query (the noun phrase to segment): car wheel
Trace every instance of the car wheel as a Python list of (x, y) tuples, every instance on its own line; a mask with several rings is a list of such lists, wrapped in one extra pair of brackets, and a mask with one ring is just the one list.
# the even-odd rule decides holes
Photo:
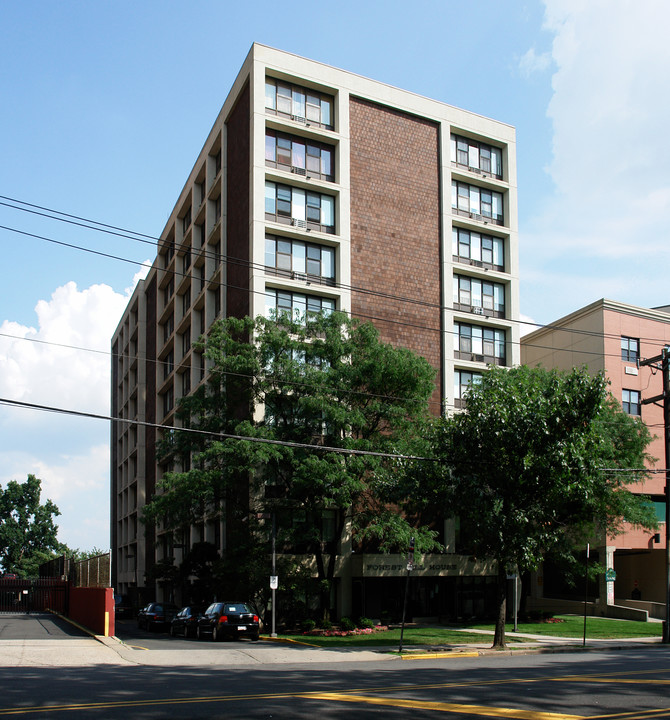
[(259, 633), (257, 633), (253, 635), (252, 634), (251, 639), (253, 641), (258, 641), (259, 639)]
[(198, 640), (202, 640), (203, 638), (201, 630), (202, 629), (198, 626), (196, 630), (196, 636)]
[(170, 627), (170, 635), (171, 637), (175, 637), (177, 634), (176, 629), (172, 624)]
[(212, 640), (216, 642), (220, 641), (222, 639), (221, 635), (216, 626), (215, 625), (212, 631)]
[(189, 629), (187, 625), (184, 625), (183, 628), (183, 636), (184, 638), (188, 638), (190, 634)]

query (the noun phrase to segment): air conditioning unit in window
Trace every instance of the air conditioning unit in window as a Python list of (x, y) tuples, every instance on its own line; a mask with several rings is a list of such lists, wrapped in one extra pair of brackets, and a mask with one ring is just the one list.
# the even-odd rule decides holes
[(473, 313), (479, 315), (483, 315), (484, 313), (484, 311), (482, 307), (473, 307), (472, 310)]
[(291, 171), (293, 173), (300, 175), (306, 175), (306, 169), (300, 167), (292, 166)]
[(296, 218), (292, 218), (291, 220), (291, 224), (292, 226), (300, 228), (305, 229), (307, 228), (307, 224), (305, 220), (300, 219)]

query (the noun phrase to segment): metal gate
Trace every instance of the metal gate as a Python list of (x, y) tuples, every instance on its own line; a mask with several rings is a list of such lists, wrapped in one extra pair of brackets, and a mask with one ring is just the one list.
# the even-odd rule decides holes
[(0, 578), (0, 612), (26, 613), (31, 612), (39, 612), (50, 610), (63, 614), (67, 614), (68, 608), (68, 581), (54, 578), (24, 579), (12, 579)]

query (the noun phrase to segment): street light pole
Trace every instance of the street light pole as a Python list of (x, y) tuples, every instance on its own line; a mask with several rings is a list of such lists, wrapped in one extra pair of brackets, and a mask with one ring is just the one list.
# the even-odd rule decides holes
[(415, 541), (413, 536), (410, 541), (407, 564), (407, 572), (404, 596), (401, 629), (399, 644), (399, 653), (402, 654), (406, 611), (409, 583), (411, 570), (413, 569), (414, 563), (414, 553)]

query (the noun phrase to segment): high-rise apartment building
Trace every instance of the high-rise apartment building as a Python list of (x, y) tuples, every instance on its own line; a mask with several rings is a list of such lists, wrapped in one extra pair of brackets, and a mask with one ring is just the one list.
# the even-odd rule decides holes
[[(601, 372), (609, 379), (611, 393), (621, 404), (624, 411), (644, 421), (654, 438), (647, 451), (656, 461), (655, 468), (665, 468), (664, 425), (662, 404), (643, 402), (663, 395), (662, 373), (656, 368), (637, 364), (640, 359), (657, 357), (670, 342), (670, 307), (648, 309), (605, 299), (601, 299), (523, 337), (521, 341), (521, 359), (523, 364), (568, 371), (574, 367), (587, 367), (592, 373)], [(596, 593), (604, 612), (607, 605), (636, 607), (658, 617), (665, 617), (666, 586), (665, 581), (665, 475), (661, 472), (650, 476), (645, 482), (632, 486), (632, 490), (649, 496), (656, 508), (662, 527), (659, 532), (646, 531), (628, 526), (625, 532), (614, 537), (595, 538), (600, 562), (615, 573), (616, 579), (610, 583), (604, 574)], [(546, 569), (535, 574), (531, 595), (537, 604), (547, 607), (549, 599), (573, 598), (583, 600), (583, 588), (570, 590), (557, 574)]]
[[(162, 473), (154, 452), (161, 425), (173, 426), (175, 405), (204, 381), (209, 370), (193, 343), (221, 316), (263, 315), (274, 310), (342, 310), (376, 325), (384, 341), (410, 348), (427, 358), (438, 372), (434, 403), (436, 413), (461, 407), (464, 389), (487, 364), (514, 365), (519, 361), (517, 211), (515, 132), (511, 126), (344, 71), (256, 44), (245, 61), (164, 228), (153, 267), (135, 291), (113, 337), (112, 414), (130, 422), (113, 424), (111, 448), (111, 486), (113, 573), (116, 589), (126, 594), (143, 585), (145, 572), (160, 558), (184, 553), (138, 521)], [(486, 565), (460, 555), (454, 521), (445, 520), (446, 554), (428, 558), (415, 573), (425, 615), (476, 611), (495, 580)], [(387, 583), (401, 582), (405, 564), (399, 557), (348, 555), (343, 551), (337, 601), (339, 610), (377, 616)], [(191, 530), (191, 541), (208, 540), (221, 549), (226, 538), (224, 521), (206, 521)]]

